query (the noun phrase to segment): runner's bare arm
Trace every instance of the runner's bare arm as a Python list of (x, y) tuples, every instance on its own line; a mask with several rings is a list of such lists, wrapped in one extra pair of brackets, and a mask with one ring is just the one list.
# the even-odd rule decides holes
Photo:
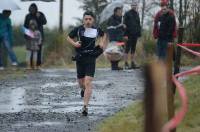
[(74, 42), (76, 41), (68, 36), (67, 39), (68, 42), (74, 46), (74, 47), (79, 48), (81, 47), (81, 44), (78, 42)]
[(107, 42), (108, 39), (106, 38), (108, 38), (106, 33), (105, 32), (104, 36), (100, 37), (99, 41), (99, 45), (102, 49), (106, 49), (107, 45), (108, 45), (108, 40)]

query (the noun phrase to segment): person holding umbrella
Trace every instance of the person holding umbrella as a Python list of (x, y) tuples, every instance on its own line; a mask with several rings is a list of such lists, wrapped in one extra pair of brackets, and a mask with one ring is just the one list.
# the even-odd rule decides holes
[(119, 43), (123, 43), (123, 39), (125, 28), (125, 26), (122, 21), (123, 10), (122, 7), (116, 7), (112, 16), (108, 19), (107, 26), (107, 31), (110, 43), (109, 43), (108, 47), (105, 51), (105, 55), (111, 63), (111, 69), (114, 70), (122, 70), (124, 69), (118, 66), (118, 65), (120, 61), (123, 57), (123, 47), (120, 45), (116, 45)]
[[(28, 29), (29, 27), (30, 21), (35, 20), (37, 23), (38, 29), (41, 33), (42, 37), (42, 40), (44, 40), (44, 31), (43, 26), (47, 24), (47, 21), (45, 16), (42, 12), (38, 11), (38, 8), (36, 4), (34, 3), (32, 3), (29, 8), (29, 14), (27, 14), (25, 18), (24, 27)], [(43, 45), (41, 44), (40, 43), (37, 57), (37, 68), (40, 68), (42, 64), (42, 49)], [(28, 40), (29, 36), (28, 38), (25, 34), (25, 39)]]
[[(137, 41), (138, 39), (141, 35), (141, 27), (139, 14), (137, 10), (138, 10), (138, 3), (137, 1), (133, 1), (131, 5), (131, 10), (127, 12), (124, 16), (124, 23), (126, 26), (127, 27), (125, 32), (125, 36), (126, 36), (128, 40), (125, 47), (125, 56), (124, 54), (125, 62), (125, 69), (134, 69), (138, 68), (135, 63), (135, 54)], [(128, 55), (130, 51), (131, 53), (131, 66), (129, 66), (128, 61)]]
[[(13, 44), (12, 39), (12, 28), (11, 19), (9, 18), (11, 14), (11, 10), (3, 10), (3, 11), (0, 15), (0, 44), (3, 44), (5, 48), (6, 48), (10, 59), (12, 63), (12, 66), (17, 66), (18, 64), (17, 58), (13, 50), (12, 45)], [(3, 67), (1, 56), (0, 57), (0, 70), (1, 70), (5, 69)], [(0, 55), (2, 54), (1, 52)]]

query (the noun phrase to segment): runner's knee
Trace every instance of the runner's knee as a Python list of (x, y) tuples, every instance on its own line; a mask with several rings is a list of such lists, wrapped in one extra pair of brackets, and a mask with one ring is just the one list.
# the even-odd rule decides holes
[(85, 82), (85, 87), (88, 88), (89, 87), (90, 88), (92, 84), (91, 80), (90, 79), (86, 79)]

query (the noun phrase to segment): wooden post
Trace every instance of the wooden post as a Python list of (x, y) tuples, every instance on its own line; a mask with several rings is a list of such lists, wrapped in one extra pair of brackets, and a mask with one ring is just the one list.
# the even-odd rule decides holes
[[(175, 86), (173, 84), (172, 79), (173, 71), (172, 67), (173, 69), (173, 63), (174, 51), (174, 47), (171, 43), (168, 47), (167, 60), (166, 64), (167, 66), (167, 94), (168, 110), (168, 120), (170, 120), (174, 117), (175, 113), (174, 99), (175, 95)], [(170, 132), (174, 132), (177, 130), (174, 130)]]
[(60, 12), (59, 17), (59, 32), (62, 33), (63, 33), (63, 8), (64, 4), (63, 6), (64, 2), (63, 0), (60, 0), (60, 10), (59, 14)]
[[(181, 47), (177, 47), (176, 54), (176, 59), (174, 67), (174, 74), (180, 73), (181, 58), (181, 54), (182, 50)], [(178, 32), (179, 35), (178, 42), (180, 45), (183, 41), (184, 32), (184, 28), (182, 27), (179, 28), (179, 34)]]
[(145, 103), (145, 132), (161, 132), (163, 127), (167, 120), (167, 85), (166, 66), (164, 63), (160, 62), (156, 63), (156, 62), (146, 67), (145, 75), (146, 81)]
[[(179, 29), (179, 34), (178, 32), (179, 36), (178, 34), (179, 38), (178, 36), (178, 42), (180, 45), (183, 41), (184, 32), (183, 23), (183, 1), (181, 0), (179, 0), (179, 7), (180, 5), (179, 10), (179, 24), (180, 22), (179, 26), (180, 24)], [(180, 68), (181, 58), (181, 48), (179, 47), (177, 47), (176, 54), (176, 59), (174, 69), (175, 69), (174, 73), (176, 74), (180, 72)]]
[(170, 9), (174, 10), (174, 0), (170, 0)]

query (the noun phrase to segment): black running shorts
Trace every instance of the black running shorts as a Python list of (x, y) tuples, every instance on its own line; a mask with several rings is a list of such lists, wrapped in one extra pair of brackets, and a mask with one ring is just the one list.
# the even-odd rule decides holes
[(77, 78), (80, 79), (81, 79), (87, 76), (92, 77), (94, 77), (96, 64), (96, 59), (92, 57), (84, 57), (80, 59), (81, 60), (76, 61), (77, 73)]
[(129, 37), (129, 38), (126, 44), (125, 49), (125, 53), (129, 54), (127, 53), (131, 52), (131, 54), (134, 54), (136, 50), (137, 40), (137, 38), (133, 37)]

